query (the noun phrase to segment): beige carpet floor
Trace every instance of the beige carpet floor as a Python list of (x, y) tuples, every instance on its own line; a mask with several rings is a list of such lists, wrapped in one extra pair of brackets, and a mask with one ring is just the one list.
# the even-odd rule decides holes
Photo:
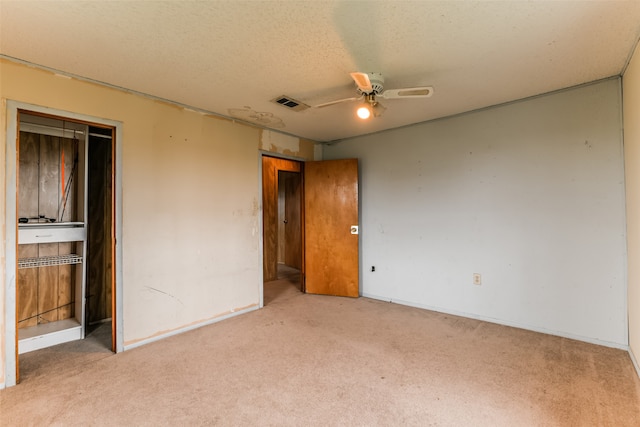
[(290, 277), (265, 285), (265, 308), (116, 355), (94, 341), (66, 344), (21, 356), (22, 384), (0, 391), (0, 426), (90, 425), (119, 426), (196, 425), (351, 426), (640, 426), (640, 383), (627, 352), (508, 327), (363, 298), (351, 299), (300, 294)]

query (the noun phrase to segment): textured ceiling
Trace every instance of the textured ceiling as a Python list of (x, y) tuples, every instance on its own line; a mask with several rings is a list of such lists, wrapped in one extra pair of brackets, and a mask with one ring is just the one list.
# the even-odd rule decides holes
[[(621, 74), (640, 34), (640, 1), (503, 1), (499, 2), (409, 1), (156, 1), (0, 1), (0, 51), (2, 55), (180, 103), (194, 108), (249, 121), (259, 119), (263, 126), (317, 141), (330, 141), (429, 120), (544, 93)], [(387, 109), (383, 116), (363, 122), (354, 116), (355, 102), (296, 112), (269, 101), (284, 94), (311, 105), (357, 95), (349, 73), (353, 71), (384, 73), (385, 88), (430, 85), (436, 90), (432, 98), (382, 101)]]

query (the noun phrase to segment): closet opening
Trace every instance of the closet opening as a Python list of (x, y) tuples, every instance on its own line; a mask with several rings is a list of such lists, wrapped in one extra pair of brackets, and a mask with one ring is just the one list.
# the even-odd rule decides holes
[(30, 353), (66, 343), (79, 341), (74, 345), (82, 345), (82, 340), (90, 337), (93, 344), (115, 352), (115, 279), (114, 150), (115, 128), (76, 121), (70, 119), (20, 110), (19, 117), (17, 148), (17, 270), (16, 279), (17, 349), (21, 359)]
[(113, 232), (114, 228), (113, 203), (114, 198), (113, 189), (113, 177), (114, 129), (89, 126), (87, 193), (88, 200), (87, 235), (87, 266), (86, 297), (86, 333), (93, 336), (112, 351), (116, 350), (113, 316), (115, 309), (115, 300), (113, 296), (114, 284), (114, 249)]

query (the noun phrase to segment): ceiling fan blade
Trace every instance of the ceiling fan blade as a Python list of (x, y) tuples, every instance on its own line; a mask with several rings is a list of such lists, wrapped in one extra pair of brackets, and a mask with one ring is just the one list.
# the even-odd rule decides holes
[(352, 72), (350, 75), (362, 93), (369, 93), (373, 92), (373, 88), (371, 82), (367, 73), (356, 72)]
[(423, 87), (406, 88), (398, 89), (394, 89), (386, 90), (381, 94), (377, 96), (386, 99), (413, 98), (424, 98), (431, 97), (434, 91), (433, 88), (434, 87), (427, 86)]
[(313, 108), (322, 108), (326, 107), (340, 103), (354, 101), (361, 99), (363, 98), (361, 97), (350, 97), (352, 98), (348, 98), (336, 100), (320, 104), (313, 106)]

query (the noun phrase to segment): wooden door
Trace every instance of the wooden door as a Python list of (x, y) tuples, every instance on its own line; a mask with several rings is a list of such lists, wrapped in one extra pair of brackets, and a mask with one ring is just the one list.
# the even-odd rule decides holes
[(285, 186), (284, 193), (284, 241), (285, 245), (284, 254), (284, 261), (285, 265), (301, 270), (302, 268), (302, 245), (301, 204), (301, 174), (292, 172), (282, 172), (287, 178), (284, 182)]
[(357, 227), (358, 223), (358, 166), (357, 159), (318, 161), (304, 163), (305, 236), (304, 240), (305, 254), (305, 283), (306, 293), (355, 297), (359, 297), (359, 264)]

